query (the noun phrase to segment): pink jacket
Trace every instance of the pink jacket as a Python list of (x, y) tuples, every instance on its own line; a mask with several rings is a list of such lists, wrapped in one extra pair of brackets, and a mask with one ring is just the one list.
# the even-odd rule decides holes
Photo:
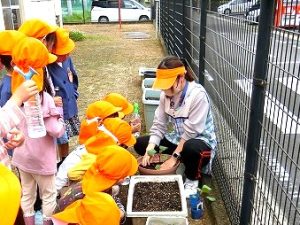
[[(24, 115), (20, 108), (12, 102), (8, 101), (0, 110), (0, 137), (6, 137), (9, 131), (20, 123), (20, 121), (25, 119)], [(8, 155), (1, 138), (0, 141), (0, 163), (4, 164), (5, 166), (10, 167), (10, 160)]]
[(34, 174), (47, 175), (51, 175), (56, 173), (56, 138), (62, 136), (65, 130), (64, 124), (62, 119), (55, 105), (52, 97), (48, 93), (44, 92), (44, 97), (42, 101), (42, 105), (44, 121), (47, 133), (46, 136), (39, 138), (32, 138), (28, 137), (26, 122), (24, 119), (20, 124), (19, 127), (23, 132), (25, 136), (25, 141), (23, 145), (15, 149), (13, 156), (12, 164), (24, 171), (30, 173)]

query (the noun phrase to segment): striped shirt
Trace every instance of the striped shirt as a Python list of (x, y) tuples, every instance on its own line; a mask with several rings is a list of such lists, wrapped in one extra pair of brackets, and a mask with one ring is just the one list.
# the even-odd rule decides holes
[[(18, 125), (23, 118), (24, 120), (24, 115), (20, 108), (12, 102), (8, 101), (0, 110), (0, 136), (2, 137), (6, 137), (10, 130)], [(0, 163), (1, 163), (10, 168), (10, 159), (5, 148), (1, 137), (0, 142)]]

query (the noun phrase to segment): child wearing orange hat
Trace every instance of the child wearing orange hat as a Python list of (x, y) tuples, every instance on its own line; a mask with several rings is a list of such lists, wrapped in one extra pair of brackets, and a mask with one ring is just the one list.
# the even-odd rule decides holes
[[(45, 126), (47, 133), (44, 137), (36, 138), (31, 138), (28, 136), (26, 120), (21, 121), (19, 127), (23, 132), (26, 137), (23, 145), (16, 148), (13, 156), (12, 163), (19, 169), (22, 188), (21, 206), (24, 213), (24, 218), (27, 225), (34, 224), (34, 207), (33, 207), (36, 197), (36, 189), (38, 185), (43, 203), (43, 211), (44, 219), (43, 224), (46, 225), (51, 224), (50, 217), (56, 206), (56, 190), (54, 180), (55, 182), (56, 164), (56, 145), (54, 141), (56, 137), (62, 135), (65, 130), (63, 122), (51, 96), (45, 92), (41, 92), (42, 104), (42, 113)], [(30, 67), (37, 69), (42, 68), (49, 63), (55, 61), (57, 57), (49, 53), (46, 47), (41, 42), (34, 38), (29, 37), (25, 37), (15, 46), (12, 52), (12, 61), (21, 70), (25, 73), (28, 72)], [(43, 85), (45, 81), (42, 75), (35, 75), (39, 82)]]
[[(122, 109), (120, 113), (119, 112), (119, 117), (123, 119), (125, 116), (130, 115), (133, 111), (133, 105), (122, 95), (121, 94), (112, 92), (108, 94), (102, 99), (111, 103), (117, 107), (121, 107)], [(136, 118), (134, 118), (130, 120), (129, 124), (130, 124), (132, 129), (132, 133), (140, 132), (141, 130), (141, 120)]]
[(78, 115), (78, 108), (77, 104), (78, 92), (78, 85), (79, 85), (77, 72), (75, 68), (72, 60), (69, 54), (74, 50), (75, 46), (74, 42), (69, 38), (69, 32), (62, 28), (58, 28), (55, 33), (56, 33), (56, 41), (55, 45), (52, 50), (52, 53), (58, 57), (57, 61), (47, 66), (48, 71), (54, 86), (57, 91), (56, 95), (60, 97), (60, 102), (56, 102), (58, 106), (62, 107), (63, 111), (63, 116), (66, 126), (66, 132), (63, 137), (58, 139), (58, 144), (61, 161), (58, 166), (62, 163), (69, 153), (69, 138), (75, 136), (79, 135), (79, 129), (80, 123)]
[(53, 220), (54, 224), (66, 225), (69, 224), (92, 225), (101, 225), (105, 224), (112, 225), (118, 225), (120, 221), (120, 212), (116, 204), (111, 196), (105, 193), (97, 192), (99, 193), (94, 193), (87, 195), (82, 199), (76, 201), (70, 205), (63, 211), (59, 213), (53, 215)]
[[(69, 169), (81, 161), (83, 155), (87, 153), (84, 143), (90, 138), (98, 133), (99, 133), (98, 128), (99, 124), (97, 120), (102, 121), (109, 117), (118, 116), (118, 112), (122, 109), (117, 107), (116, 107), (110, 103), (105, 101), (98, 101), (91, 103), (88, 107), (86, 111), (86, 119), (82, 120), (79, 136), (79, 142), (81, 145), (79, 146), (68, 155), (64, 161), (60, 166), (57, 173), (56, 180), (56, 187), (58, 191), (68, 183), (68, 178), (67, 174)], [(101, 138), (102, 142), (108, 144), (115, 144), (115, 141), (111, 137), (104, 133)], [(90, 158), (89, 156), (86, 157)]]

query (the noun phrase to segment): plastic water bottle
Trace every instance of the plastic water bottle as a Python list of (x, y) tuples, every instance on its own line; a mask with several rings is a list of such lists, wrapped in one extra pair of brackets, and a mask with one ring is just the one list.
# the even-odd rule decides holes
[[(58, 106), (55, 108), (57, 108), (61, 116), (63, 117), (64, 113), (63, 115), (63, 107)], [(59, 94), (60, 88), (58, 87), (56, 87), (54, 88), (55, 92), (55, 96), (60, 96), (60, 92)]]
[[(41, 101), (39, 93), (36, 94), (36, 95), (32, 97), (24, 103), (24, 107), (27, 126), (28, 132), (28, 136), (31, 138), (38, 138), (42, 137), (46, 135), (46, 129), (44, 123), (42, 110), (41, 105)], [(23, 72), (19, 67), (15, 66), (14, 65), (14, 70), (18, 72), (19, 74), (23, 75), (26, 80), (30, 80), (33, 75), (38, 73), (34, 70), (34, 69), (30, 67), (30, 70), (26, 73)]]
[(41, 105), (40, 95), (38, 94), (37, 94), (25, 102), (24, 103), (25, 114), (28, 131), (28, 136), (31, 138), (38, 138), (42, 137), (46, 135), (46, 129), (44, 123)]
[[(138, 103), (134, 103), (133, 106), (134, 107), (133, 112), (133, 119), (132, 117), (133, 125), (135, 125), (137, 123), (141, 123), (141, 120), (139, 112), (139, 107)], [(138, 131), (134, 133), (134, 135), (136, 138), (140, 136), (140, 132)]]

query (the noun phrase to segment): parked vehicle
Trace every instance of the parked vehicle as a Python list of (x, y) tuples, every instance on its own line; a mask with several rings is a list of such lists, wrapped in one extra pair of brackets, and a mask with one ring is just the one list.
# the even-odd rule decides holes
[[(98, 1), (93, 1), (92, 3), (91, 16), (91, 22), (97, 22), (101, 23), (106, 22), (115, 22), (119, 21), (119, 4), (118, 0), (102, 0)], [(122, 21), (146, 21), (150, 20), (151, 16), (151, 8), (148, 8), (133, 0), (121, 0), (120, 12), (121, 20)]]
[(275, 10), (275, 15), (274, 24), (277, 28), (278, 27), (294, 28), (300, 26), (300, 1), (298, 0), (277, 0), (277, 4)]
[(260, 1), (257, 1), (255, 4), (250, 7), (249, 7), (246, 9), (245, 18), (247, 21), (253, 22), (257, 22), (257, 23), (259, 22), (260, 10)]
[(219, 12), (217, 13), (229, 15), (230, 14), (243, 14), (245, 13), (247, 8), (253, 6), (251, 5), (255, 4), (256, 0), (233, 0), (225, 4), (219, 6), (217, 10)]

